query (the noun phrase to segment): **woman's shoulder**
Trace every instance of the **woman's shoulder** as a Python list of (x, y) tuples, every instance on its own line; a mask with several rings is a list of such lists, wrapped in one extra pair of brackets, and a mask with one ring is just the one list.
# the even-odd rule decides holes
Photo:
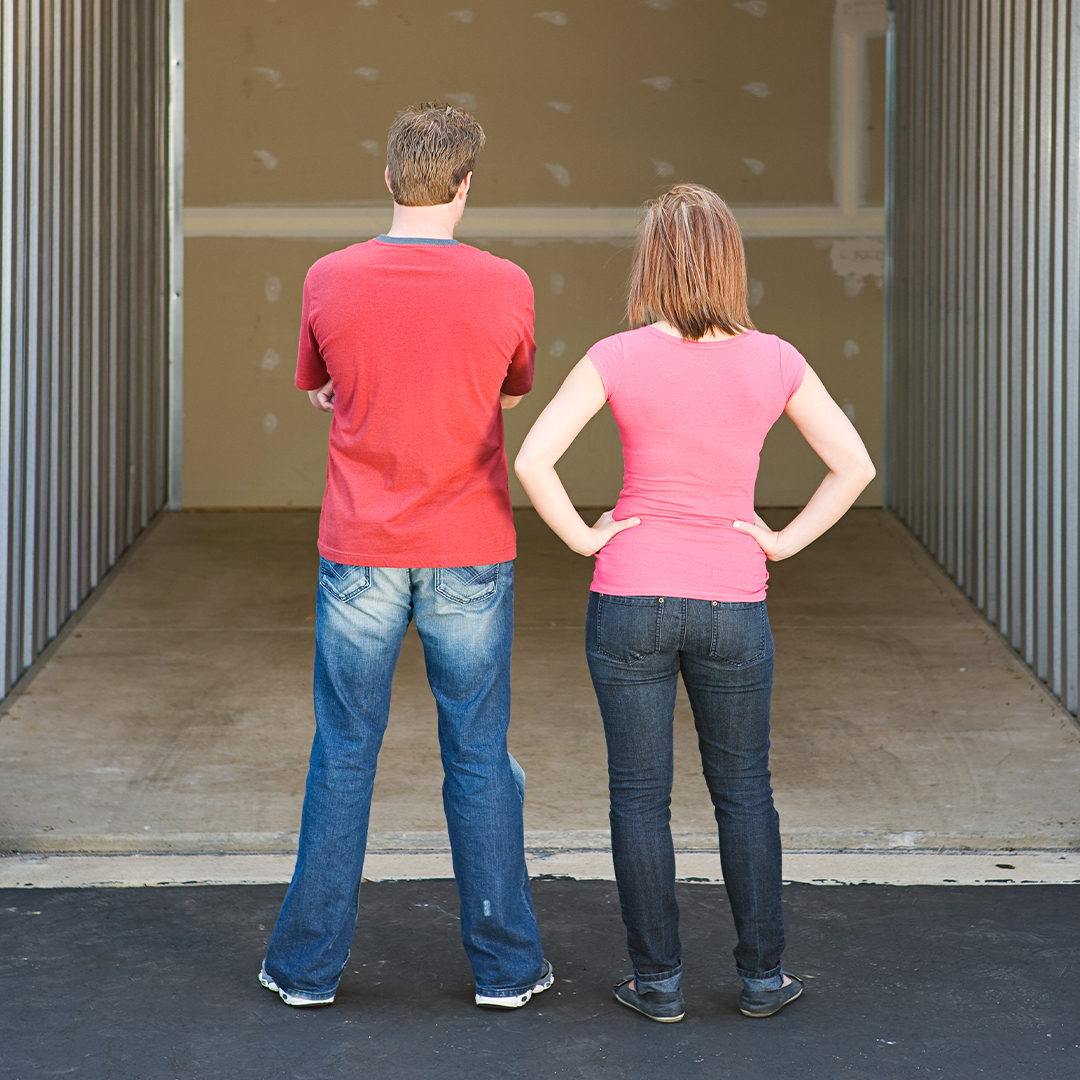
[(644, 335), (647, 335), (648, 327), (643, 326), (638, 328), (618, 332), (600, 339), (589, 349), (590, 353), (594, 347), (605, 350), (616, 349), (622, 350), (644, 340)]

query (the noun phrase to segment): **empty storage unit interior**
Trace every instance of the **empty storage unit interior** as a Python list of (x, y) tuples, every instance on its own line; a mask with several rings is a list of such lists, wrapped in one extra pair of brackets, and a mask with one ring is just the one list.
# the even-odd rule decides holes
[[(891, 295), (885, 299), (886, 4), (873, 0), (579, 3), (552, 12), (517, 3), (486, 3), (451, 12), (427, 0), (349, 4), (325, 0), (138, 2), (134, 0), (2, 0), (3, 220), (0, 403), (0, 583), (5, 594), (5, 690), (174, 490), (175, 504), (198, 508), (316, 506), (321, 493), (326, 423), (290, 385), (303, 271), (320, 254), (386, 229), (390, 210), (381, 179), (386, 127), (403, 104), (440, 97), (473, 108), (489, 133), (461, 236), (524, 265), (537, 288), (537, 389), (507, 421), (511, 448), (580, 354), (596, 339), (621, 329), (624, 276), (637, 206), (675, 180), (703, 181), (729, 199), (745, 229), (755, 322), (797, 343), (859, 428), (886, 478), (864, 493), (863, 505), (890, 505), (1072, 710), (1077, 708), (1076, 10), (1065, 0), (895, 4)], [(611, 418), (599, 417), (564, 463), (567, 485), (580, 505), (609, 505), (618, 491), (621, 462)], [(821, 467), (783, 422), (766, 443), (758, 495), (762, 506), (796, 506), (814, 489)], [(180, 152), (185, 155), (186, 246), (174, 232)], [(186, 257), (183, 328), (177, 321), (180, 254)], [(186, 64), (186, 130), (179, 131), (181, 63)]]

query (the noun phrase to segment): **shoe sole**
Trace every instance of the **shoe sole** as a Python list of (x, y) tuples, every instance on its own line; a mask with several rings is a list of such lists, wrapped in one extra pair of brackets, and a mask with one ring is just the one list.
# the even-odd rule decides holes
[(263, 970), (259, 975), (259, 981), (261, 985), (272, 992), (277, 993), (286, 1004), (293, 1007), (314, 1007), (330, 1005), (334, 1000), (333, 996), (327, 999), (319, 1000), (313, 1000), (297, 997), (282, 990)]
[(779, 1004), (776, 1008), (766, 1012), (750, 1012), (740, 1007), (740, 1012), (745, 1016), (753, 1018), (762, 1018), (774, 1015), (787, 1005), (801, 997), (803, 992), (803, 987), (800, 985), (797, 993)]
[(647, 1012), (616, 994), (612, 994), (618, 1002), (651, 1020), (662, 1023), (673, 1023), (681, 1021), (685, 1016), (685, 1012), (681, 1013), (677, 1016), (669, 1017), (660, 1017)]
[(530, 990), (521, 995), (507, 998), (495, 997), (484, 997), (476, 994), (475, 1002), (479, 1007), (501, 1009), (514, 1009), (522, 1007), (529, 1002), (534, 995), (541, 993), (552, 986), (555, 978), (553, 968), (548, 963), (548, 971), (536, 985)]

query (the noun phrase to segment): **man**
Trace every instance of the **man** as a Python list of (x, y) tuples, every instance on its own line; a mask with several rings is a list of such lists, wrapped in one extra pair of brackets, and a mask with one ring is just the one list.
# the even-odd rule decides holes
[(520, 267), (453, 240), (485, 134), (472, 116), (448, 106), (427, 105), (401, 113), (389, 132), (386, 180), (395, 201), (391, 232), (318, 260), (305, 282), (296, 386), (307, 391), (315, 407), (332, 413), (326, 490), (320, 522), (314, 696), (316, 718), (296, 868), (260, 973), (260, 982), (294, 1007), (332, 1004), (354, 932), (377, 756), (388, 719), (392, 677), (407, 626), (414, 619), (423, 644), (429, 683), (436, 700), (444, 776), (443, 797), (459, 894), (462, 939), (474, 971), (477, 1005), (516, 1009), (554, 982), (551, 967), (542, 954), (524, 858), (522, 812), (524, 775), (507, 751), (516, 541), (509, 498), (501, 408), (511, 408), (531, 387), (534, 356), (532, 287)]

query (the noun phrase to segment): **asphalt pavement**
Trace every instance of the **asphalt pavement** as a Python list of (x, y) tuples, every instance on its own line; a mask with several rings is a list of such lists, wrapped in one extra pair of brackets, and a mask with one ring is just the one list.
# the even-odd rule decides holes
[(609, 987), (628, 970), (615, 889), (610, 881), (535, 880), (534, 899), (557, 983), (517, 1012), (495, 1013), (474, 1007), (470, 974), (458, 937), (454, 883), (441, 880), (365, 884), (352, 955), (335, 1004), (326, 1009), (293, 1010), (257, 984), (256, 973), (284, 891), (283, 886), (0, 890), (3, 1002), (0, 1018), (0, 1077), (21, 1080), (63, 1076), (124, 1080), (325, 1080), (349, 1077), (401, 1080), (474, 1078), (615, 1077), (864, 1080), (946, 1076), (953, 1080), (1076, 1080), (1080, 1070), (1080, 886), (789, 886), (784, 895), (789, 944), (784, 966), (807, 980), (805, 996), (771, 1019), (753, 1020), (739, 1015), (730, 914), (722, 885), (680, 884), (687, 1018), (675, 1026), (655, 1024), (615, 1003)]

